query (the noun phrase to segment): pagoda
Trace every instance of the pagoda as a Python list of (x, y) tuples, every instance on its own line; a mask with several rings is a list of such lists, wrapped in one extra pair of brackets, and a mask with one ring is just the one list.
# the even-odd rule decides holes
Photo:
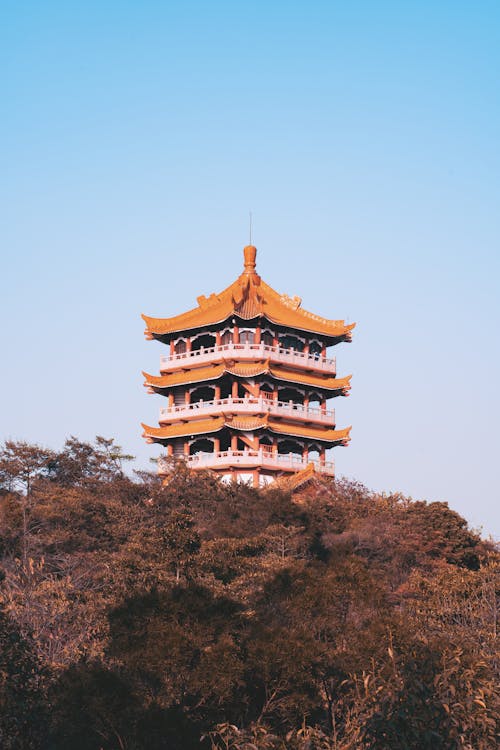
[(159, 460), (159, 474), (169, 474), (173, 459), (184, 459), (189, 468), (211, 470), (227, 481), (245, 481), (258, 488), (275, 480), (297, 482), (316, 473), (334, 476), (334, 463), (325, 455), (328, 448), (349, 443), (350, 428), (336, 429), (335, 411), (328, 406), (329, 399), (348, 395), (351, 376), (337, 378), (335, 358), (330, 356), (327, 349), (350, 339), (355, 324), (346, 325), (344, 321), (326, 319), (302, 309), (300, 298), (278, 293), (263, 281), (256, 271), (256, 247), (250, 245), (244, 248), (244, 269), (240, 276), (221, 293), (197, 297), (197, 307), (183, 314), (168, 318), (142, 316), (146, 324), (145, 338), (159, 340), (167, 349), (161, 357), (159, 375), (144, 374), (147, 391), (163, 396), (165, 405), (161, 408), (158, 428), (143, 424), (145, 440), (166, 446), (166, 456)]

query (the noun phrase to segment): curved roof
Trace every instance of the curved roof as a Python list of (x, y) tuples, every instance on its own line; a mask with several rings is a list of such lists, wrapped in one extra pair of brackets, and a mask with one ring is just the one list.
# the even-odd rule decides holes
[(226, 373), (242, 377), (252, 377), (264, 374), (270, 374), (274, 379), (331, 391), (339, 391), (342, 395), (346, 395), (350, 389), (351, 374), (343, 378), (317, 373), (307, 373), (288, 369), (283, 367), (272, 365), (268, 361), (253, 364), (243, 363), (225, 362), (181, 372), (177, 371), (163, 375), (156, 376), (143, 372), (145, 379), (145, 386), (160, 390), (166, 389), (176, 386), (204, 382), (218, 379)]
[(337, 444), (347, 444), (350, 439), (350, 434), (351, 426), (340, 430), (319, 427), (315, 426), (301, 425), (294, 423), (294, 425), (268, 420), (274, 424), (269, 424), (270, 429), (275, 433), (289, 436), (293, 436), (301, 438), (313, 438), (324, 441), (333, 442)]
[(142, 424), (144, 431), (143, 436), (147, 438), (152, 442), (167, 440), (177, 437), (192, 435), (205, 434), (216, 432), (225, 427), (245, 431), (252, 431), (265, 428), (274, 433), (291, 437), (308, 438), (330, 443), (346, 445), (350, 439), (349, 435), (351, 427), (340, 430), (335, 430), (327, 427), (295, 425), (288, 424), (275, 420), (267, 415), (263, 417), (242, 416), (234, 417), (227, 417), (223, 416), (214, 418), (166, 426), (157, 428)]
[(157, 439), (167, 439), (184, 436), (210, 433), (219, 431), (225, 424), (226, 419), (222, 416), (208, 419), (182, 423), (157, 428), (141, 423), (144, 431), (143, 437), (150, 438), (150, 442), (154, 442)]
[(147, 327), (146, 334), (149, 338), (193, 329), (223, 322), (233, 315), (248, 321), (261, 315), (273, 323), (287, 327), (349, 341), (355, 324), (346, 325), (344, 320), (330, 320), (314, 314), (301, 308), (301, 300), (298, 296), (291, 297), (276, 291), (262, 280), (255, 270), (256, 247), (250, 245), (244, 248), (244, 270), (236, 280), (219, 294), (211, 294), (208, 298), (203, 295), (197, 298), (198, 306), (180, 315), (168, 318), (159, 318), (142, 315)]

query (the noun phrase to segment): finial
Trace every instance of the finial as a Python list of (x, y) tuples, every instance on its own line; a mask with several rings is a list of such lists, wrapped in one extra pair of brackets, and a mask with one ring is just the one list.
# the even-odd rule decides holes
[(246, 273), (254, 273), (256, 266), (256, 255), (257, 251), (256, 247), (250, 244), (244, 248), (244, 269)]

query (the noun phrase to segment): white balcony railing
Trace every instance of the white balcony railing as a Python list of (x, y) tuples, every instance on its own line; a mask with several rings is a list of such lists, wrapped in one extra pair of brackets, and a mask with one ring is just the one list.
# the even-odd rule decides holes
[(319, 355), (302, 352), (292, 349), (286, 349), (264, 344), (237, 344), (232, 343), (223, 345), (199, 349), (177, 354), (160, 356), (160, 370), (164, 372), (180, 368), (185, 363), (187, 368), (193, 365), (220, 361), (225, 358), (243, 361), (252, 361), (262, 359), (269, 359), (274, 362), (335, 374), (336, 370), (336, 359), (323, 357)]
[[(334, 476), (334, 462), (311, 461), (294, 454), (280, 454), (262, 449), (254, 450), (246, 449), (242, 451), (234, 451), (230, 450), (211, 453), (201, 452), (185, 458), (188, 467), (194, 469), (247, 469), (260, 467), (269, 470), (298, 471), (307, 467), (309, 463), (314, 463), (316, 471), (325, 475)], [(158, 462), (159, 473), (167, 473), (171, 467), (170, 459), (161, 457)]]
[(256, 415), (269, 413), (282, 418), (287, 417), (291, 419), (295, 419), (323, 424), (335, 425), (335, 411), (306, 406), (289, 401), (283, 402), (260, 396), (256, 397), (235, 398), (231, 397), (209, 401), (202, 401), (186, 404), (174, 405), (160, 409), (160, 422), (170, 422), (218, 414), (239, 414)]

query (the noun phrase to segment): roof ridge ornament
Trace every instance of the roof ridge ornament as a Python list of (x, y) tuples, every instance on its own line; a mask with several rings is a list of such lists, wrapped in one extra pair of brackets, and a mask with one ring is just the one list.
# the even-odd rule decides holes
[(289, 307), (293, 310), (297, 310), (301, 305), (302, 301), (300, 296), (296, 295), (291, 297), (287, 294), (282, 294), (280, 297), (280, 301), (285, 305)]
[(243, 251), (244, 257), (244, 272), (247, 274), (255, 274), (256, 264), (256, 258), (257, 250), (255, 246), (250, 244), (250, 245), (245, 246)]

